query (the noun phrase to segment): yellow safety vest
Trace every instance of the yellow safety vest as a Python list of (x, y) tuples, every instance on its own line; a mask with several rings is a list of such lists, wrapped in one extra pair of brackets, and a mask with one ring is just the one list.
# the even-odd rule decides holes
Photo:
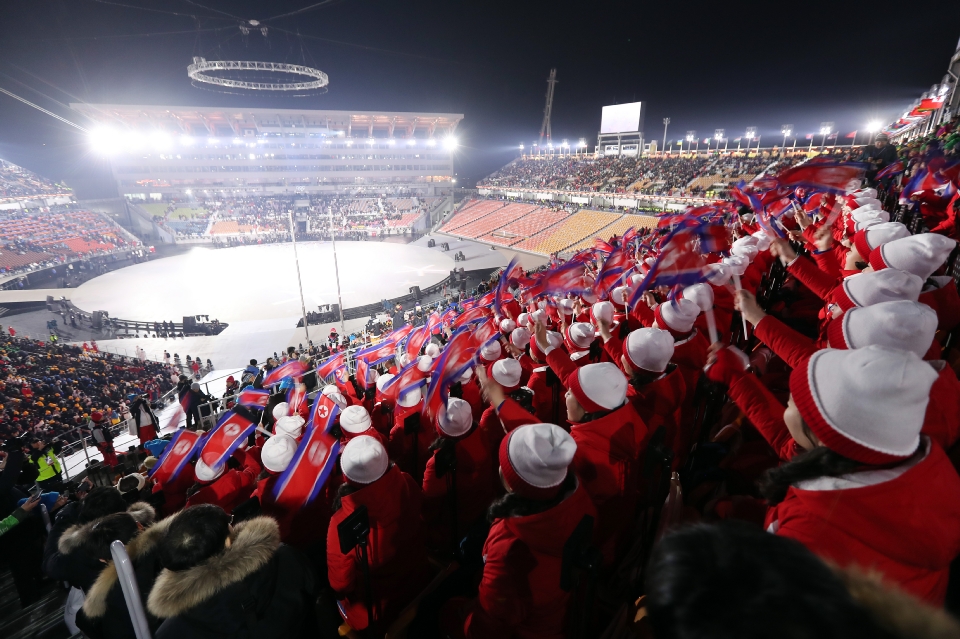
[(39, 474), (37, 478), (38, 482), (53, 478), (61, 473), (61, 466), (52, 448), (50, 448), (43, 452), (45, 454), (36, 460), (39, 470)]

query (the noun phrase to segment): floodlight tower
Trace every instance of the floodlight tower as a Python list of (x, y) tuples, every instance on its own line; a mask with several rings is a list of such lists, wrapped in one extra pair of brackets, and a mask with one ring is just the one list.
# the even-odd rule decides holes
[(544, 111), (544, 117), (541, 128), (539, 140), (542, 146), (545, 134), (548, 142), (552, 141), (551, 120), (552, 105), (554, 93), (554, 87), (557, 82), (556, 77), (556, 68), (551, 69), (547, 82), (548, 86), (546, 97), (546, 103)]

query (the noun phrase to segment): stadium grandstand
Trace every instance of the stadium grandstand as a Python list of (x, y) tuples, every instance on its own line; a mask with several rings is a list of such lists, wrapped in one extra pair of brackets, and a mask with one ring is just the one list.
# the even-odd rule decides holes
[(0, 210), (40, 204), (63, 203), (72, 199), (71, 190), (64, 185), (56, 183), (10, 162), (0, 160)]

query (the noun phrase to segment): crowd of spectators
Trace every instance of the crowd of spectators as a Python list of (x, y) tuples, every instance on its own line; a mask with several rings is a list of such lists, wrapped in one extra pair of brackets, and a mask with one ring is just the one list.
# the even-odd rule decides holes
[[(722, 195), (726, 187), (715, 188), (714, 183), (729, 185), (741, 179), (748, 181), (766, 170), (775, 172), (806, 158), (804, 154), (793, 154), (786, 156), (764, 152), (754, 155), (727, 153), (694, 156), (638, 157), (535, 157), (518, 159), (478, 183), (478, 187), (545, 189), (566, 191), (623, 193), (630, 192), (654, 195), (683, 196)], [(841, 157), (850, 152), (848, 148), (828, 151), (830, 155)], [(713, 181), (697, 180), (715, 176)]]
[(0, 440), (24, 436), (41, 438), (48, 443), (55, 441), (65, 444), (80, 438), (73, 429), (86, 426), (93, 411), (101, 411), (111, 420), (119, 421), (134, 398), (143, 395), (154, 401), (174, 386), (171, 377), (174, 370), (163, 364), (147, 360), (129, 359), (80, 347), (32, 340), (3, 332), (0, 336), (0, 364), (2, 368), (0, 379)]
[(249, 236), (281, 237), (289, 234), (289, 211), (293, 210), (298, 220), (306, 219), (313, 234), (319, 235), (333, 227), (340, 233), (374, 235), (394, 234), (409, 231), (417, 220), (435, 204), (437, 198), (411, 197), (361, 197), (284, 196), (276, 195), (226, 198), (192, 202), (189, 216), (181, 212), (186, 206), (183, 202), (171, 201), (162, 213), (153, 216), (155, 222), (178, 235), (185, 237), (206, 237), (230, 236), (238, 238)]
[(12, 163), (0, 159), (0, 200), (39, 196), (49, 196), (69, 194), (71, 190), (64, 185), (60, 185)]

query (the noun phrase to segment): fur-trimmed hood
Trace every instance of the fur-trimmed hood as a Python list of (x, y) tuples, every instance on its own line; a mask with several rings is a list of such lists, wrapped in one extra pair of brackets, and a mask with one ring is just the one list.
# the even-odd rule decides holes
[(241, 581), (262, 568), (272, 559), (280, 545), (280, 534), (277, 522), (269, 517), (258, 517), (239, 524), (235, 529), (231, 546), (222, 553), (198, 565), (183, 571), (172, 571), (165, 568), (159, 575), (147, 600), (147, 610), (158, 618), (169, 618), (177, 616), (207, 601), (226, 588)]
[[(58, 543), (58, 551), (64, 555), (70, 554), (82, 546), (88, 539), (92, 529), (99, 519), (87, 523), (71, 526), (61, 536)], [(128, 507), (126, 511), (139, 523), (144, 526), (149, 526), (156, 520), (156, 513), (153, 507), (145, 502), (135, 502)]]
[[(92, 620), (101, 617), (107, 613), (109, 595), (113, 588), (118, 582), (118, 575), (114, 562), (110, 561), (101, 572), (91, 588), (87, 591), (83, 607), (84, 614)], [(176, 518), (175, 514), (146, 529), (128, 543), (125, 548), (130, 559), (134, 565), (144, 556), (154, 551), (171, 524)]]
[(869, 611), (879, 625), (896, 635), (905, 639), (955, 639), (960, 636), (960, 624), (941, 608), (936, 608), (899, 589), (896, 585), (883, 582), (880, 574), (873, 572), (866, 572), (854, 567), (843, 569), (832, 566), (841, 581), (845, 584), (853, 599)]

